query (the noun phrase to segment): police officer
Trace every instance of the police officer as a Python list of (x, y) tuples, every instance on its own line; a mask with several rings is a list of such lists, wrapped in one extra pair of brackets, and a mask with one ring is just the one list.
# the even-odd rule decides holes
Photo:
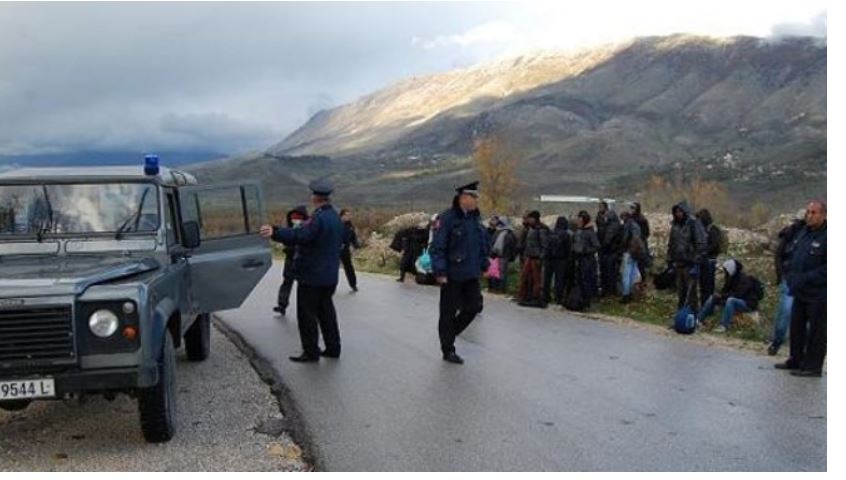
[(478, 192), (478, 181), (467, 185), (457, 188), (452, 207), (441, 214), (435, 226), (434, 236), (429, 252), (435, 277), (440, 287), (439, 332), (442, 354), (445, 361), (456, 364), (463, 364), (463, 359), (455, 353), (455, 337), (467, 328), (474, 318), (484, 308), (479, 279), (482, 272), (487, 271), (489, 264), (488, 256), (489, 244), (488, 235), (480, 220), (480, 214), (477, 206)]
[[(295, 276), (298, 284), (297, 295), (297, 309), (298, 325), (303, 351), (301, 355), (289, 357), (293, 362), (317, 362), (320, 356), (339, 358), (341, 351), (340, 337), (336, 314), (332, 299), (338, 282), (340, 258), (339, 254), (343, 238), (343, 227), (340, 217), (331, 204), (329, 196), (334, 188), (328, 180), (317, 180), (309, 184), (312, 194), (311, 200), (315, 210), (310, 219), (297, 228), (282, 228), (265, 225), (261, 227), (261, 236), (288, 245), (298, 246), (299, 250), (295, 260)], [(323, 336), (325, 350), (321, 351), (318, 344), (318, 327)]]
[(784, 273), (788, 289), (793, 298), (793, 302), (790, 329), (790, 356), (785, 362), (774, 365), (777, 369), (791, 370), (792, 375), (804, 377), (821, 377), (827, 348), (827, 210), (825, 201), (815, 200), (808, 204), (805, 217), (805, 225), (786, 248), (787, 260), (784, 264)]

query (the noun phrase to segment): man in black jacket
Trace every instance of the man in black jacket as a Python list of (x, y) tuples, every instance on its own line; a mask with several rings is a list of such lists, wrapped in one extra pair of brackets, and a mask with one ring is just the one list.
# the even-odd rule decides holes
[(694, 219), (686, 202), (683, 201), (672, 207), (672, 219), (666, 259), (675, 266), (678, 294), (678, 308), (684, 306), (686, 299), (693, 311), (698, 311), (699, 303), (696, 286), (696, 282), (699, 276), (700, 266), (705, 258), (706, 246), (706, 236), (701, 224)]
[(608, 296), (616, 293), (622, 242), (622, 225), (615, 211), (608, 209), (606, 202), (601, 203), (605, 210), (601, 208), (596, 220), (597, 234), (600, 242), (599, 261), (601, 296)]
[(544, 260), (543, 277), (543, 305), (547, 305), (552, 299), (552, 285), (554, 280), (554, 299), (557, 304), (563, 304), (565, 288), (568, 276), (568, 267), (572, 247), (571, 234), (569, 227), (569, 219), (564, 216), (558, 216), (553, 230), (550, 234), (547, 249)]
[(790, 291), (783, 273), (785, 264), (789, 259), (787, 255), (787, 249), (792, 243), (796, 236), (805, 226), (804, 219), (796, 219), (789, 225), (783, 228), (778, 234), (778, 243), (774, 255), (776, 279), (776, 284), (779, 288), (779, 302), (775, 314), (773, 336), (772, 342), (768, 348), (768, 354), (772, 356), (776, 355), (783, 344), (790, 324), (793, 304), (793, 296)]
[(805, 217), (806, 225), (787, 248), (788, 261), (784, 265), (784, 274), (789, 290), (794, 297), (790, 330), (790, 357), (786, 362), (777, 364), (775, 368), (791, 370), (792, 375), (810, 377), (821, 377), (825, 359), (827, 346), (827, 242), (826, 203), (820, 200), (814, 200), (808, 204)]
[(759, 301), (756, 281), (743, 271), (744, 265), (739, 261), (732, 258), (723, 263), (722, 268), (725, 274), (725, 283), (720, 293), (715, 293), (709, 296), (698, 315), (697, 320), (700, 324), (704, 319), (713, 314), (717, 305), (723, 305), (723, 309), (721, 322), (712, 332), (717, 333), (725, 333), (730, 326), (735, 313), (743, 313), (757, 310)]
[(341, 209), (340, 215), (344, 228), (343, 240), (340, 254), (341, 262), (349, 285), (353, 292), (358, 292), (356, 274), (351, 257), (351, 248), (361, 249), (355, 228), (352, 223), (352, 214), (350, 210), (346, 209)]

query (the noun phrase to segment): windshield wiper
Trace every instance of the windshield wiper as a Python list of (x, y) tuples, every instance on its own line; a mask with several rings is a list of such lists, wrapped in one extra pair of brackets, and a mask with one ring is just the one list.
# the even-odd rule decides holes
[(53, 217), (54, 213), (46, 185), (42, 184), (42, 188), (44, 199), (46, 205), (48, 218), (46, 220), (46, 224), (42, 218), (42, 223), (39, 227), (36, 232), (36, 238), (39, 243), (43, 242), (44, 236), (45, 233), (49, 233), (53, 228)]
[(142, 194), (138, 207), (134, 213), (124, 221), (118, 229), (115, 235), (115, 240), (120, 240), (128, 229), (129, 225), (134, 221), (135, 223), (134, 227), (137, 231), (138, 225), (138, 220), (140, 220), (141, 215), (147, 194), (151, 190), (147, 187)]

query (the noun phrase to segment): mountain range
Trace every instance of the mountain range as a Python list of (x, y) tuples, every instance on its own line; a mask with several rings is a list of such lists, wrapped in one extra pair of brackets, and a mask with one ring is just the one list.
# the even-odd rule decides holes
[(271, 201), (289, 204), (307, 196), (303, 185), (316, 176), (329, 176), (336, 181), (339, 199), (352, 204), (444, 203), (455, 185), (474, 177), (472, 151), (477, 139), (497, 137), (518, 160), (517, 172), (526, 195), (552, 194), (636, 197), (651, 176), (694, 176), (721, 181), (739, 202), (762, 201), (775, 208), (795, 211), (797, 200), (826, 194), (827, 130), (827, 44), (821, 39), (797, 37), (776, 40), (748, 37), (717, 38), (683, 35), (650, 37), (574, 52), (539, 52), (453, 71), (409, 78), (341, 106), (319, 112), (283, 140), (264, 151), (190, 166), (189, 170), (208, 180), (251, 178), (261, 181)]

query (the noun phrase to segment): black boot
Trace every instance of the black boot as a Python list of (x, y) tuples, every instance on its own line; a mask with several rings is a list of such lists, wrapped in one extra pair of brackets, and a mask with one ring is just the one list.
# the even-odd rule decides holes
[(457, 364), (462, 364), (464, 363), (463, 359), (454, 352), (449, 352), (451, 353), (445, 353), (443, 356), (443, 360), (450, 363)]
[(310, 356), (305, 353), (300, 354), (302, 355), (297, 356), (293, 356), (289, 357), (290, 361), (298, 363), (311, 363), (319, 361), (319, 356), (314, 357)]

